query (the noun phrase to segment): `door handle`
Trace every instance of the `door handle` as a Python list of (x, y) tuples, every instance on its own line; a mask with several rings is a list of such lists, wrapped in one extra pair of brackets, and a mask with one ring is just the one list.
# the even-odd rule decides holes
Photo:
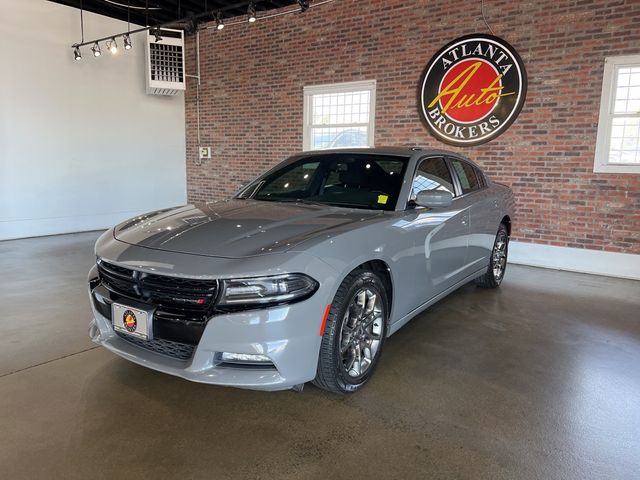
[(462, 225), (467, 226), (468, 222), (468, 218), (467, 216), (463, 216), (461, 220)]

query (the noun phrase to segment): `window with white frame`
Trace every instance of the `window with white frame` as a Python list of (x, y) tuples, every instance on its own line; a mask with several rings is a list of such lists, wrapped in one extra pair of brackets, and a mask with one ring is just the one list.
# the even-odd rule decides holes
[(313, 150), (354, 147), (374, 147), (374, 129), (376, 82), (374, 80), (315, 86), (308, 86), (304, 88), (304, 121), (303, 150)]
[(594, 166), (594, 172), (621, 173), (640, 173), (640, 55), (628, 56), (610, 57), (605, 60), (605, 64)]

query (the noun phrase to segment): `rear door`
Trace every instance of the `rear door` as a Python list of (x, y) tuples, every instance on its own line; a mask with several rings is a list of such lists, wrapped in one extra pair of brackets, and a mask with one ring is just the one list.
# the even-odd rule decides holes
[(487, 266), (497, 230), (497, 225), (493, 225), (494, 216), (493, 212), (494, 208), (492, 196), (480, 171), (473, 165), (458, 158), (450, 157), (449, 161), (456, 178), (461, 195), (455, 200), (461, 204), (461, 208), (466, 208), (469, 213), (469, 229), (467, 258), (464, 266), (465, 275), (469, 275)]

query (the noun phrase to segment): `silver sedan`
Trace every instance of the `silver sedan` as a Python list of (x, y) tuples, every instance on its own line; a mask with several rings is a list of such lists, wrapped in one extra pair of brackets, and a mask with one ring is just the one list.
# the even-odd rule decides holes
[(296, 155), (252, 181), (229, 200), (168, 209), (133, 218), (105, 232), (96, 243), (96, 264), (89, 273), (89, 292), (94, 315), (88, 331), (92, 340), (131, 362), (197, 382), (265, 390), (299, 389), (308, 381), (333, 392), (356, 392), (373, 376), (387, 338), (423, 310), (470, 280), (485, 288), (498, 287), (504, 277), (514, 204), (510, 188), (491, 181), (476, 164), (455, 153), (433, 150), (390, 148), (321, 151)]

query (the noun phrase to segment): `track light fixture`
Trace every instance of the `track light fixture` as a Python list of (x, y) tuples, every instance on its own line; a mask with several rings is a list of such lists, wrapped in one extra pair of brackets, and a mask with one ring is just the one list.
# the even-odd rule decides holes
[(298, 4), (300, 5), (301, 12), (304, 12), (310, 8), (309, 0), (298, 0)]
[(253, 2), (251, 2), (248, 7), (247, 14), (249, 23), (253, 23), (257, 20), (256, 15), (256, 10), (255, 6)]
[(222, 16), (220, 12), (217, 12), (215, 22), (216, 20), (216, 26), (217, 30), (221, 30), (225, 27), (224, 22)]
[(118, 47), (116, 42), (115, 37), (108, 41), (107, 42), (107, 48), (110, 52), (112, 54), (116, 54), (118, 51)]
[[(92, 45), (90, 49), (95, 57), (99, 57), (101, 54), (100, 42), (104, 42), (109, 52), (115, 54), (118, 50), (116, 38), (123, 37), (123, 45), (125, 50), (130, 50), (132, 47), (131, 33), (135, 33), (146, 32), (151, 35), (155, 35), (155, 43), (163, 40), (161, 27), (173, 27), (175, 24), (187, 22), (194, 25), (196, 20), (206, 19), (211, 20), (213, 12), (205, 8), (205, 12), (187, 17), (178, 21), (164, 23), (138, 28), (132, 31), (129, 22), (127, 31), (106, 37), (85, 41), (84, 34), (82, 0), (80, 0), (81, 41), (70, 46), (74, 53), (74, 58), (77, 62), (82, 59), (81, 47)], [(293, 14), (305, 11), (312, 7), (332, 2), (336, 0), (324, 0), (316, 4), (312, 4), (310, 0), (297, 0), (299, 9), (294, 7), (295, 1), (291, 8), (283, 12), (271, 15), (263, 15), (260, 19), (264, 19), (285, 14)], [(257, 14), (255, 2), (251, 1), (248, 5), (247, 12), (247, 22), (252, 23), (257, 22)], [(222, 13), (219, 9), (214, 16), (217, 30), (223, 30), (225, 25)], [(230, 20), (229, 25), (236, 25), (243, 22), (240, 18)], [(128, 0), (127, 3), (127, 13), (129, 14)], [(192, 30), (197, 32), (197, 27)]]

